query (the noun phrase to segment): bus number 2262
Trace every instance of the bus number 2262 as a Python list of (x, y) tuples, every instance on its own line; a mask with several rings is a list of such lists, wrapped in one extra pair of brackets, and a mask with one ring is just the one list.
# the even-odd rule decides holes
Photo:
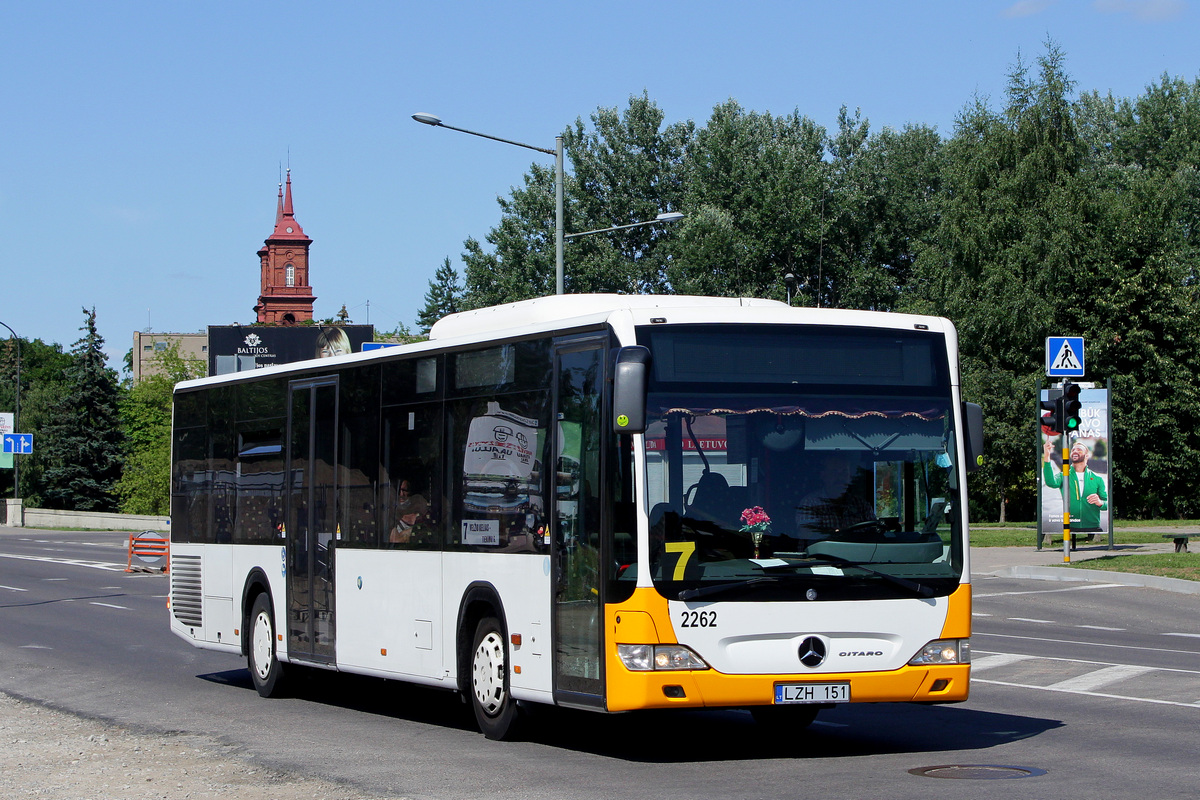
[(717, 623), (717, 611), (682, 611), (681, 627), (716, 627)]

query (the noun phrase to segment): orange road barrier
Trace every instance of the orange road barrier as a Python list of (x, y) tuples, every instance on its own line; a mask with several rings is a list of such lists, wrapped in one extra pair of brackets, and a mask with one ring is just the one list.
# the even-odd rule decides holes
[[(159, 538), (151, 531), (143, 531), (141, 534), (130, 534), (128, 560), (126, 572), (158, 572), (169, 573), (170, 559), (170, 540), (166, 538)], [(135, 557), (147, 562), (165, 558), (165, 561), (161, 567), (154, 568), (140, 565), (134, 566), (133, 561)]]

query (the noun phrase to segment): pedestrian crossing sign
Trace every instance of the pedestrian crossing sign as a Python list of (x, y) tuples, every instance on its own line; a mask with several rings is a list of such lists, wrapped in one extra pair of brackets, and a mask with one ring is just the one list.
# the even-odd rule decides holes
[(1081, 377), (1085, 376), (1084, 359), (1084, 337), (1061, 337), (1051, 336), (1046, 338), (1046, 376), (1051, 377)]

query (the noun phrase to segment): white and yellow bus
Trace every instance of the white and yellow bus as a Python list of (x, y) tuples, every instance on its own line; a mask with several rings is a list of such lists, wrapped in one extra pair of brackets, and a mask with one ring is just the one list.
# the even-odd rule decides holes
[(435, 324), (428, 342), (179, 383), (174, 393), (170, 629), (196, 646), (244, 656), (260, 695), (277, 695), (292, 664), (445, 687), (466, 695), (486, 736), (505, 738), (522, 705), (540, 703), (611, 712), (653, 708), (746, 708), (762, 722), (803, 727), (823, 708), (845, 702), (960, 702), (968, 697), (971, 608), (965, 482), (982, 446), (978, 407), (960, 402), (956, 332), (946, 319), (853, 311), (798, 309), (775, 301), (671, 296), (565, 295), (458, 313)]

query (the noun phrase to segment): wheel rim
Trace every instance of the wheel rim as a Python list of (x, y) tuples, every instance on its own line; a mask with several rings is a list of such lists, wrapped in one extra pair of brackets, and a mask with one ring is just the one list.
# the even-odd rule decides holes
[(252, 649), (254, 656), (254, 669), (258, 678), (265, 681), (269, 675), (272, 667), (273, 653), (273, 636), (272, 625), (269, 614), (265, 611), (261, 611), (256, 618), (253, 633)]
[(487, 716), (495, 716), (502, 710), (505, 700), (504, 682), (505, 670), (505, 655), (503, 639), (497, 631), (489, 631), (480, 641), (475, 652), (473, 664), (473, 687), (476, 701)]

